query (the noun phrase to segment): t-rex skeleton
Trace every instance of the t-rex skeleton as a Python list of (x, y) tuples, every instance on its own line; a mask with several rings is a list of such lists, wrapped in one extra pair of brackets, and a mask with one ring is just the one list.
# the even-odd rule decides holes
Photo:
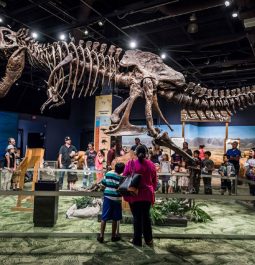
[(166, 133), (160, 134), (159, 130), (153, 126), (152, 107), (168, 126), (172, 130), (170, 125), (161, 112), (158, 102), (158, 95), (170, 101), (180, 104), (188, 111), (195, 110), (199, 118), (198, 110), (203, 112), (208, 119), (213, 116), (223, 115), (222, 110), (230, 115), (238, 109), (242, 110), (248, 106), (255, 104), (255, 86), (239, 88), (231, 90), (212, 90), (193, 83), (186, 83), (183, 75), (163, 63), (162, 59), (153, 53), (136, 50), (130, 50), (123, 52), (121, 48), (116, 48), (113, 44), (109, 48), (105, 43), (80, 41), (77, 46), (72, 38), (69, 43), (63, 41), (45, 45), (37, 42), (31, 37), (28, 29), (21, 29), (16, 32), (4, 27), (0, 27), (0, 49), (8, 59), (5, 76), (0, 84), (0, 97), (4, 97), (14, 83), (21, 75), (24, 68), (26, 55), (31, 65), (47, 70), (50, 74), (47, 83), (47, 91), (48, 99), (41, 108), (42, 113), (46, 107), (56, 107), (65, 103), (65, 97), (71, 93), (72, 97), (94, 95), (98, 87), (112, 84), (129, 88), (129, 96), (112, 114), (111, 119), (113, 124), (107, 133), (113, 135), (131, 135), (145, 132), (145, 128), (138, 127), (130, 124), (129, 117), (132, 107), (137, 98), (141, 97), (145, 99), (145, 112), (148, 134), (153, 137), (156, 143), (170, 148), (191, 160), (191, 157), (187, 155), (173, 143)]

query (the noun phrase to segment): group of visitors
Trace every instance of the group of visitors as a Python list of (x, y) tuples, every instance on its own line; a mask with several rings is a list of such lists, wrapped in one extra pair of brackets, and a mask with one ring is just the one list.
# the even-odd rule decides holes
[[(94, 148), (94, 145), (91, 141), (88, 145), (87, 150), (84, 155), (84, 160), (83, 165), (84, 173), (82, 183), (82, 188), (86, 189), (88, 187), (93, 185), (96, 180), (97, 183), (102, 180), (103, 176), (103, 169), (104, 165), (103, 164), (105, 155), (103, 149), (96, 152)], [(74, 170), (78, 168), (74, 162), (74, 159), (78, 151), (76, 147), (71, 144), (71, 139), (68, 135), (65, 139), (65, 144), (61, 146), (59, 152), (58, 161), (60, 169), (72, 169)], [(67, 188), (70, 190), (76, 190), (75, 184), (78, 179), (77, 173), (74, 171), (68, 171), (67, 178)], [(108, 154), (107, 160), (107, 164), (110, 164), (115, 157), (115, 144), (112, 144)], [(63, 187), (63, 183), (64, 179), (65, 171), (61, 171), (59, 179), (59, 186), (61, 190)]]
[(1, 181), (1, 189), (4, 190), (19, 190), (19, 185), (18, 180), (16, 176), (16, 169), (19, 162), (19, 156), (17, 152), (16, 146), (16, 142), (14, 138), (10, 137), (8, 140), (8, 142), (7, 146), (5, 150), (6, 151), (4, 157), (2, 174)]

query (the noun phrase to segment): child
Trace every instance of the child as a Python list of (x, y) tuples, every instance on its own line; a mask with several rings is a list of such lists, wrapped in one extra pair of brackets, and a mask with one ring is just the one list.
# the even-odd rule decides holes
[[(252, 167), (246, 174), (246, 178), (247, 176), (248, 180), (253, 181), (253, 183), (249, 183), (250, 195), (255, 196), (255, 167)], [(253, 204), (255, 208), (255, 201), (253, 201)]]
[(205, 158), (205, 154), (204, 156), (205, 150), (204, 149), (205, 145), (199, 145), (199, 158), (202, 160), (206, 159)]
[[(214, 168), (214, 162), (210, 159), (211, 155), (211, 153), (210, 151), (206, 151), (205, 154), (205, 158), (202, 162), (202, 174), (205, 175), (212, 175), (212, 172)], [(211, 177), (203, 177), (204, 189), (204, 193), (207, 194), (212, 194)]]
[[(75, 171), (68, 172), (67, 176), (68, 188), (70, 190), (76, 190), (75, 184), (78, 179), (77, 173), (76, 171)], [(70, 169), (77, 170), (77, 164), (72, 163), (69, 167)]]
[[(223, 162), (221, 166), (218, 171), (221, 176), (224, 177), (234, 177), (235, 175), (235, 169), (233, 164), (229, 162), (229, 156), (225, 154), (223, 157)], [(230, 196), (231, 194), (231, 180), (229, 179), (221, 179), (221, 195), (225, 195), (224, 194), (227, 189)]]
[(182, 158), (179, 154), (175, 153), (171, 155), (171, 168), (173, 171), (176, 165), (178, 166), (181, 166)]
[(121, 203), (122, 198), (118, 191), (118, 189), (121, 179), (121, 175), (123, 172), (125, 167), (124, 163), (117, 163), (115, 166), (115, 170), (110, 171), (106, 173), (105, 177), (101, 183), (104, 187), (105, 185), (103, 204), (101, 227), (100, 235), (97, 238), (98, 242), (103, 243), (104, 241), (104, 234), (107, 220), (112, 220), (112, 236), (111, 241), (115, 242), (121, 240), (120, 236), (117, 235), (118, 223), (122, 218), (122, 207)]
[(193, 166), (190, 167), (191, 171), (191, 176), (189, 188), (192, 193), (198, 194), (199, 192), (200, 187), (201, 171), (201, 160), (199, 156), (200, 156), (200, 151), (198, 150), (196, 150), (193, 152), (194, 162)]
[[(188, 190), (189, 182), (189, 178), (186, 176), (181, 176), (178, 181), (178, 185), (180, 186), (181, 190), (182, 193), (186, 193)], [(185, 161), (182, 161), (181, 166), (179, 169), (179, 173), (186, 173), (184, 174), (188, 173), (188, 170), (186, 169), (186, 165)]]
[(96, 158), (95, 159), (95, 168), (97, 171), (101, 171), (102, 172), (97, 172), (96, 175), (96, 183), (98, 183), (102, 180), (103, 176), (103, 165), (104, 157), (105, 155), (103, 150), (100, 150), (97, 154)]
[(176, 181), (177, 177), (174, 174), (179, 172), (179, 165), (176, 165), (172, 171), (172, 174), (170, 178), (169, 183), (168, 193), (174, 193), (174, 191), (176, 188)]
[(170, 175), (169, 174), (171, 170), (170, 165), (169, 158), (168, 154), (163, 154), (162, 159), (160, 163), (160, 172), (163, 173), (168, 173), (168, 175), (162, 175), (162, 193), (168, 193), (169, 185), (168, 183), (170, 179)]
[[(11, 182), (13, 173), (16, 169), (15, 149), (16, 148), (12, 145), (8, 145), (7, 147), (7, 151), (4, 158), (4, 168), (2, 172), (1, 189), (6, 190), (10, 190), (11, 186)], [(16, 188), (15, 186), (14, 188)]]

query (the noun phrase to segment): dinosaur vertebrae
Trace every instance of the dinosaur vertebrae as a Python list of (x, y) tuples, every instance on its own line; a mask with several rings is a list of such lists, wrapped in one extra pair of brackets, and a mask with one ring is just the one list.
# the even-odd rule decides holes
[[(64, 41), (56, 42), (52, 44), (42, 45), (35, 41), (29, 34), (29, 30), (25, 29), (22, 29), (17, 32), (17, 37), (21, 46), (26, 46), (28, 49), (30, 54), (29, 58), (32, 65), (47, 68), (49, 69), (51, 73), (48, 82), (49, 89), (53, 89), (62, 99), (69, 90), (71, 85), (74, 98), (77, 86), (81, 84), (82, 86), (79, 92), (79, 96), (83, 95), (94, 94), (98, 86), (102, 86), (106, 81), (109, 85), (112, 79), (116, 84), (118, 65), (122, 51), (122, 48), (116, 48), (113, 44), (108, 48), (107, 44), (103, 43), (87, 41), (86, 43), (82, 40), (80, 40), (78, 45), (74, 45), (74, 40), (73, 38), (69, 44)], [(68, 80), (67, 88), (63, 91), (64, 82)]]
[(236, 110), (242, 110), (250, 106), (255, 105), (255, 86), (250, 86), (229, 90), (230, 89), (223, 90), (213, 89), (215, 90), (205, 88), (200, 86), (193, 83), (188, 83), (188, 85), (184, 87), (182, 92), (176, 91), (165, 93), (162, 91), (159, 92), (161, 95), (167, 97), (168, 100), (181, 104), (184, 109), (191, 110), (195, 110), (199, 117), (198, 110), (202, 111), (207, 118), (210, 119), (211, 115), (207, 115), (206, 111), (212, 111), (216, 117), (215, 111), (218, 111), (222, 116), (226, 116), (221, 111), (226, 111), (230, 115), (232, 115), (232, 112), (236, 113)]

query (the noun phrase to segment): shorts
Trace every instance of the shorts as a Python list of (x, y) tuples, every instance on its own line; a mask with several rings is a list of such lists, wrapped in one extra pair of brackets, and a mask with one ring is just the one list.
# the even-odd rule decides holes
[(168, 183), (170, 187), (176, 187), (176, 176), (171, 176), (169, 182)]
[(102, 220), (105, 221), (109, 220), (118, 221), (122, 219), (122, 206), (121, 202), (112, 200), (106, 197), (104, 197), (103, 205), (102, 216)]

